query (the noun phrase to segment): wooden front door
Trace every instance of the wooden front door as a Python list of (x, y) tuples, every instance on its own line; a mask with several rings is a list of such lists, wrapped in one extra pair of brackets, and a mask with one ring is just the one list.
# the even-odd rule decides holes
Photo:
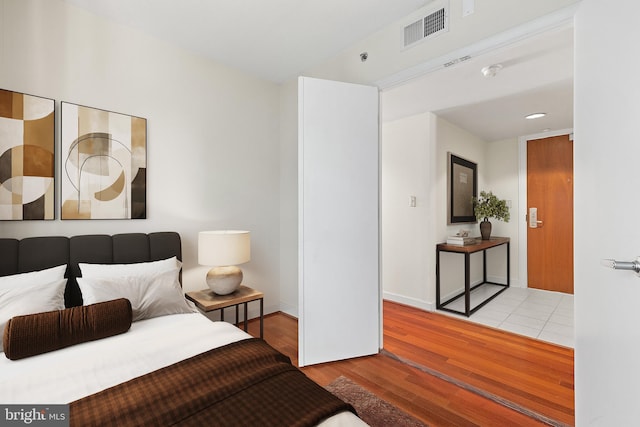
[[(528, 223), (527, 232), (528, 283), (529, 287), (573, 294), (574, 271), (573, 263), (573, 144), (568, 134), (552, 137), (527, 141), (527, 215)], [(531, 208), (537, 209), (537, 219), (532, 217)]]

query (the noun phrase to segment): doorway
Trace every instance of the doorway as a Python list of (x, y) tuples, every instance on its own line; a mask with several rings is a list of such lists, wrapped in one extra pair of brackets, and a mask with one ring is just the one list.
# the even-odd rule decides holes
[[(384, 175), (389, 153), (395, 157), (411, 157), (411, 163), (394, 164), (394, 191), (383, 195), (391, 209), (403, 214), (404, 219), (392, 221), (394, 231), (391, 242), (383, 230), (383, 291), (385, 299), (431, 310), (429, 282), (433, 280), (433, 252), (436, 244), (463, 228), (477, 234), (477, 224), (446, 225), (446, 184), (442, 173), (443, 151), (450, 151), (479, 163), (480, 186), (511, 202), (511, 221), (507, 224), (499, 223), (495, 234), (512, 238), (512, 287), (527, 288), (527, 277), (521, 274), (527, 271), (526, 246), (526, 223), (522, 203), (526, 198), (526, 188), (520, 188), (521, 171), (527, 170), (519, 164), (521, 135), (535, 135), (548, 128), (570, 133), (573, 107), (573, 28), (569, 25), (529, 40), (528, 46), (522, 41), (486, 55), (476, 57), (454, 67), (434, 71), (417, 80), (381, 92), (383, 135), (386, 123), (397, 124), (405, 120), (406, 128), (402, 130), (403, 143), (394, 143), (395, 147), (382, 152), (383, 184), (389, 177)], [(489, 63), (503, 63), (503, 73), (489, 79), (482, 76), (480, 69)], [(526, 121), (525, 116), (537, 110), (546, 111), (547, 117), (536, 121)], [(499, 84), (503, 82), (519, 82), (517, 91), (509, 92)], [(414, 151), (403, 142), (414, 143), (411, 138), (422, 141)], [(414, 217), (419, 217), (421, 228), (412, 227)], [(418, 264), (413, 262), (413, 254), (422, 256)], [(543, 72), (536, 72), (540, 63), (546, 64)], [(382, 222), (389, 221), (383, 206)], [(449, 144), (443, 145), (443, 136), (449, 135)], [(536, 54), (524, 55), (529, 47)], [(551, 136), (555, 133), (549, 130), (543, 136)], [(399, 256), (410, 251), (411, 257)], [(421, 162), (421, 167), (413, 167), (415, 162)], [(537, 80), (544, 75), (544, 82)]]

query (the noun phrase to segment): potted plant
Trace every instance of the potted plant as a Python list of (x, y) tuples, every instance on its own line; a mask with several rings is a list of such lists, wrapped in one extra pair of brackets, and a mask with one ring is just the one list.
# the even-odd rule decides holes
[(480, 224), (480, 231), (483, 240), (489, 240), (492, 226), (488, 218), (494, 218), (498, 220), (502, 220), (508, 222), (510, 218), (510, 213), (505, 200), (501, 200), (490, 191), (489, 192), (481, 191), (479, 198), (473, 198), (474, 212), (477, 219), (483, 218)]

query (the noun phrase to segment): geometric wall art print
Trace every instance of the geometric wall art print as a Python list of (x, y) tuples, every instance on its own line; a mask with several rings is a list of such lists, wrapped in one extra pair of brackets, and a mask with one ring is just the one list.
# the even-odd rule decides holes
[(54, 177), (55, 171), (55, 104), (54, 100), (7, 90), (0, 89), (0, 220), (51, 220), (55, 218), (55, 181)]
[(61, 123), (61, 159), (62, 163), (61, 192), (61, 219), (146, 219), (146, 119), (65, 102), (62, 102)]

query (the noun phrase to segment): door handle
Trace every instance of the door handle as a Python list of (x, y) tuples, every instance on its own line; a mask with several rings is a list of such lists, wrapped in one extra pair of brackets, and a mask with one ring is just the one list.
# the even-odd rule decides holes
[(529, 218), (529, 227), (532, 228), (538, 228), (542, 227), (543, 223), (543, 221), (539, 221), (537, 218), (537, 208), (533, 207), (532, 207), (530, 208), (529, 209), (529, 215), (528, 220)]
[(603, 266), (618, 270), (625, 270), (634, 271), (640, 277), (640, 257), (638, 257), (632, 261), (619, 261), (611, 259), (605, 259), (600, 262)]

